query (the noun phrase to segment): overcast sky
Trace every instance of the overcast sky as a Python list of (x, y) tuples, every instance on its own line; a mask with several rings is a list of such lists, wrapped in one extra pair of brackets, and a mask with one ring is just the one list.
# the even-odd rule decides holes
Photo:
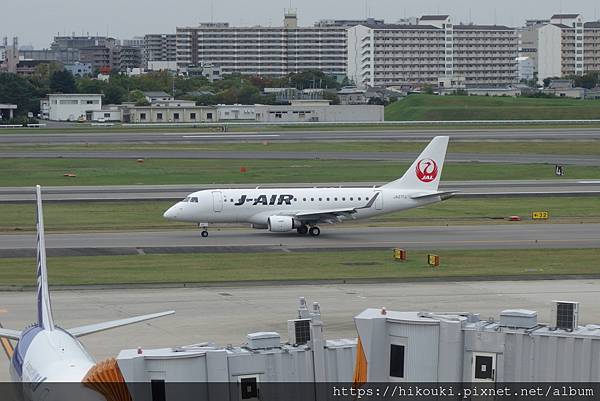
[(177, 26), (193, 26), (202, 21), (224, 21), (236, 25), (252, 25), (281, 26), (284, 9), (291, 6), (297, 9), (300, 26), (308, 26), (320, 19), (351, 19), (364, 18), (366, 14), (371, 17), (384, 19), (388, 22), (394, 22), (401, 17), (428, 14), (450, 14), (456, 22), (467, 22), (470, 18), (474, 23), (519, 26), (528, 18), (549, 18), (552, 13), (583, 13), (586, 20), (597, 20), (600, 15), (600, 2), (596, 0), (421, 0), (286, 0), (107, 0), (94, 3), (83, 0), (14, 0), (4, 1), (0, 9), (0, 37), (18, 35), (21, 45), (33, 45), (37, 48), (48, 47), (54, 35), (74, 32), (78, 34), (109, 34), (122, 40), (147, 33), (174, 33)]

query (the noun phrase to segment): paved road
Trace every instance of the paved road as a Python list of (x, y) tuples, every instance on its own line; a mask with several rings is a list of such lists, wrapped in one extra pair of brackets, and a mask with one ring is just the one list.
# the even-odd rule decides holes
[[(158, 158), (169, 159), (173, 158), (196, 159), (273, 159), (284, 160), (311, 159), (334, 160), (376, 160), (411, 162), (417, 157), (419, 153), (365, 152), (337, 152), (317, 151), (313, 152), (275, 151), (252, 152), (228, 151), (154, 151), (150, 150), (128, 151), (45, 151), (0, 151), (0, 158), (93, 158), (116, 159)], [(465, 153), (448, 153), (446, 160), (452, 162), (508, 163), (533, 164), (539, 163), (590, 166), (600, 166), (600, 156), (562, 155), (497, 154)]]
[[(164, 185), (95, 186), (79, 186), (43, 187), (44, 201), (107, 201), (130, 200), (175, 200), (184, 198), (188, 194), (198, 190), (220, 188), (255, 188), (259, 186), (263, 188), (282, 187), (292, 188), (297, 187), (336, 187), (340, 186), (347, 187), (365, 186), (370, 187), (383, 184), (383, 182), (348, 182), (344, 183), (291, 183), (263, 184), (232, 184), (224, 185), (202, 184)], [(578, 196), (583, 195), (600, 196), (600, 180), (572, 180), (557, 179), (551, 180), (491, 181), (447, 181), (441, 183), (440, 189), (461, 191), (458, 196), (466, 197), (505, 196), (541, 195), (550, 196)], [(35, 191), (33, 187), (0, 187), (0, 202), (27, 202), (34, 201)]]
[[(535, 248), (600, 248), (600, 224), (516, 224), (468, 226), (386, 227), (363, 227), (323, 226), (320, 237), (300, 236), (295, 233), (272, 233), (265, 230), (236, 229), (224, 230), (213, 230), (208, 238), (201, 238), (198, 230), (169, 230), (153, 232), (102, 232), (98, 233), (46, 234), (48, 255), (86, 255), (195, 252), (282, 252), (354, 249), (371, 249), (390, 248), (399, 246), (408, 249), (512, 249)], [(35, 239), (34, 234), (1, 234), (0, 239), (0, 257), (34, 255)]]
[(125, 132), (100, 131), (81, 133), (8, 133), (0, 135), (0, 144), (79, 144), (83, 143), (96, 144), (119, 144), (138, 143), (147, 144), (153, 143), (178, 144), (253, 141), (347, 141), (416, 140), (428, 141), (434, 135), (450, 135), (453, 140), (531, 140), (535, 139), (572, 140), (578, 139), (583, 140), (600, 139), (600, 128), (567, 128), (545, 129), (533, 129), (486, 129), (464, 130), (451, 129), (441, 130), (392, 130), (350, 131), (346, 130), (332, 131), (283, 131), (279, 132), (269, 131), (262, 132), (258, 131), (219, 133), (185, 132)]
[[(600, 308), (596, 307), (600, 294), (600, 280), (576, 280), (421, 283), (365, 284), (220, 288), (186, 288), (141, 290), (137, 289), (90, 291), (53, 291), (52, 296), (54, 317), (62, 327), (72, 327), (107, 320), (171, 309), (176, 310), (176, 315), (81, 338), (84, 344), (93, 356), (99, 360), (116, 356), (121, 349), (139, 347), (168, 347), (213, 341), (222, 346), (246, 342), (246, 333), (260, 331), (277, 331), (287, 341), (287, 319), (296, 318), (296, 304), (298, 296), (305, 296), (309, 302), (317, 301), (321, 303), (326, 338), (356, 338), (356, 332), (352, 318), (366, 308), (386, 306), (389, 310), (414, 311), (462, 311), (480, 313), (483, 319), (490, 317), (499, 318), (500, 310), (522, 308), (537, 310), (539, 322), (550, 322), (551, 300), (558, 299), (581, 302), (580, 324), (600, 323)], [(35, 292), (0, 292), (0, 320), (5, 327), (23, 328), (35, 319)], [(8, 379), (6, 357), (0, 351), (0, 381)], [(32, 269), (32, 284), (36, 278)]]

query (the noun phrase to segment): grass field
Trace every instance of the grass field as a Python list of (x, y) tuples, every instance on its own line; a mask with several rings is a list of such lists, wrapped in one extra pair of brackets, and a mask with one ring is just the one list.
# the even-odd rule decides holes
[[(357, 251), (326, 253), (287, 253), (199, 254), (108, 256), (88, 257), (52, 257), (48, 259), (50, 285), (61, 285), (169, 283), (206, 283), (238, 281), (356, 279), (448, 278), (523, 275), (536, 276), (559, 275), (583, 275), (600, 274), (600, 264), (596, 263), (600, 255), (600, 249), (541, 249), (531, 250), (432, 251), (441, 256), (441, 267), (434, 269), (426, 265), (426, 252), (409, 252), (409, 262), (397, 262), (393, 260), (391, 251)], [(11, 259), (0, 259), (0, 282), (4, 286), (35, 286), (35, 258), (15, 258)]]
[[(592, 197), (558, 198), (504, 198), (466, 199), (454, 198), (441, 203), (355, 222), (347, 222), (343, 225), (360, 224), (372, 226), (393, 225), (397, 226), (414, 225), (466, 224), (498, 224), (497, 218), (505, 218), (512, 215), (519, 215), (527, 220), (533, 211), (543, 210), (549, 211), (552, 222), (600, 222), (600, 198)], [(146, 230), (182, 228), (193, 228), (194, 224), (166, 221), (161, 214), (173, 203), (168, 201), (146, 202), (135, 202), (92, 202), (70, 203), (48, 203), (44, 205), (46, 231)], [(0, 232), (31, 231), (35, 229), (34, 204), (0, 204)]]
[[(183, 150), (187, 151), (278, 152), (286, 151), (297, 152), (325, 151), (330, 152), (381, 152), (385, 153), (406, 152), (420, 152), (429, 141), (425, 140), (420, 142), (406, 141), (382, 141), (378, 142), (356, 141), (306, 142), (275, 142), (271, 143), (251, 142), (193, 144), (186, 145), (144, 144), (132, 144), (127, 146), (127, 151), (174, 151)], [(527, 142), (519, 141), (484, 141), (478, 142), (462, 141), (453, 141), (449, 143), (448, 153), (517, 154), (541, 154), (600, 155), (600, 141), (596, 140), (588, 141), (531, 141)], [(1, 146), (2, 151), (115, 151), (124, 150), (123, 145), (41, 145)]]
[(498, 120), (588, 119), (600, 119), (600, 100), (582, 100), (558, 98), (554, 99), (545, 99), (477, 96), (445, 96), (423, 95), (411, 95), (406, 98), (389, 105), (385, 110), (385, 121), (399, 120), (404, 121), (418, 120), (427, 121)]
[[(390, 181), (403, 175), (410, 164), (387, 161), (323, 160), (273, 160), (165, 159), (154, 159), (138, 164), (135, 160), (81, 159), (29, 159), (5, 158), (0, 160), (0, 186), (29, 186), (38, 184), (59, 186), (80, 185), (190, 184), (201, 183), (225, 185), (231, 183), (324, 182), (379, 181)], [(497, 180), (554, 179), (554, 165), (534, 164), (448, 163), (444, 168), (442, 180)], [(565, 178), (578, 179), (593, 179), (600, 178), (600, 166), (580, 168), (567, 166), (568, 174)], [(75, 178), (63, 177), (67, 173), (77, 174)], [(242, 166), (247, 168), (247, 173), (239, 173)]]

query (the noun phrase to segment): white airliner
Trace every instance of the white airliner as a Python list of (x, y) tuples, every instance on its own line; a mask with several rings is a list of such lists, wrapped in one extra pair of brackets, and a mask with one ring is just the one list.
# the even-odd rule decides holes
[(48, 283), (41, 192), (40, 186), (36, 186), (37, 202), (37, 322), (20, 331), (0, 328), (0, 337), (19, 341), (14, 349), (6, 350), (8, 354), (12, 354), (10, 372), (13, 381), (23, 383), (18, 387), (21, 399), (30, 400), (105, 400), (100, 394), (82, 385), (57, 385), (57, 383), (80, 383), (96, 363), (76, 338), (113, 328), (153, 319), (175, 313), (171, 311), (88, 325), (65, 330), (56, 325), (53, 319)]
[(220, 223), (249, 223), (255, 229), (267, 229), (273, 232), (286, 232), (294, 230), (303, 235), (319, 236), (320, 232), (318, 225), (324, 223), (333, 224), (348, 219), (361, 219), (418, 207), (441, 201), (453, 196), (457, 192), (439, 192), (438, 189), (449, 138), (445, 136), (438, 136), (432, 140), (401, 178), (379, 187), (347, 188), (311, 188), (225, 189), (204, 190), (192, 193), (166, 211), (163, 216), (168, 219), (197, 223), (203, 228), (202, 237), (208, 236), (207, 228), (209, 224)]

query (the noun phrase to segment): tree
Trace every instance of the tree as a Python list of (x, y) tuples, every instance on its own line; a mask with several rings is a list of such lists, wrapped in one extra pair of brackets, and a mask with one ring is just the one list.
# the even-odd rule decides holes
[(0, 103), (16, 104), (18, 108), (16, 113), (21, 115), (30, 112), (37, 114), (39, 111), (40, 106), (39, 101), (46, 94), (43, 90), (43, 88), (36, 87), (31, 81), (15, 74), (5, 73), (0, 73)]
[(121, 104), (127, 95), (127, 91), (119, 85), (112, 82), (105, 88), (103, 93), (104, 95), (103, 103), (108, 104)]
[(50, 91), (54, 93), (76, 93), (76, 85), (75, 80), (73, 76), (69, 71), (63, 70), (58, 70), (53, 72), (50, 76), (50, 81), (49, 83)]
[(129, 91), (128, 101), (135, 102), (136, 107), (137, 106), (149, 106), (150, 104), (146, 98), (142, 91), (136, 89), (130, 92)]
[(340, 104), (340, 100), (338, 96), (335, 92), (328, 91), (324, 91), (323, 95), (323, 99), (328, 100), (330, 100), (330, 103), (333, 105), (338, 105)]

